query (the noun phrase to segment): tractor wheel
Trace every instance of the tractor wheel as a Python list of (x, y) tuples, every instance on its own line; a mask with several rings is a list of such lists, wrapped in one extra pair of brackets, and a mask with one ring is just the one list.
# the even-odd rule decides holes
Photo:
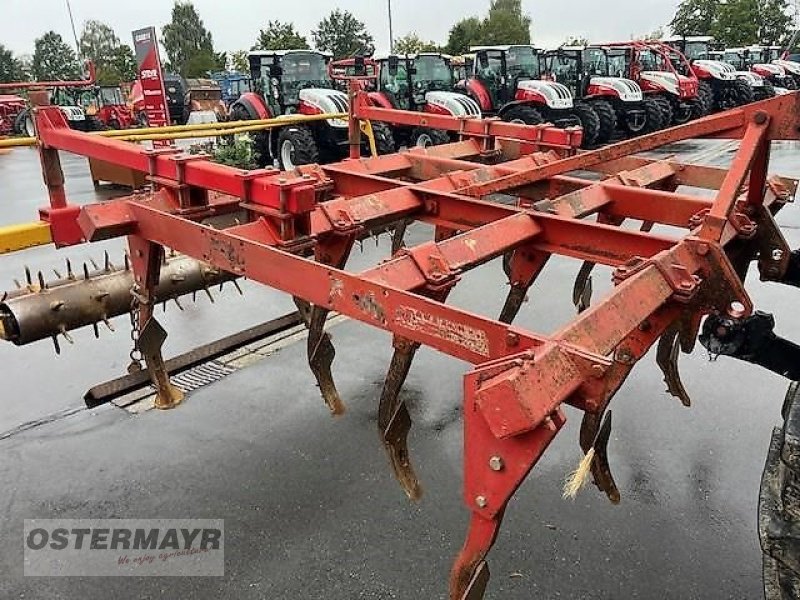
[(23, 109), (15, 118), (13, 128), (15, 134), (21, 135), (26, 134), (26, 129), (25, 125), (26, 121), (29, 111), (27, 109)]
[(450, 138), (447, 132), (440, 130), (421, 127), (413, 128), (409, 142), (409, 146), (425, 147), (450, 143)]
[(763, 87), (754, 89), (754, 99), (758, 101), (774, 97), (776, 94), (775, 89), (773, 85), (770, 81), (764, 80), (764, 84)]
[(713, 88), (710, 83), (704, 80), (699, 81), (698, 93), (698, 97), (702, 105), (703, 113), (701, 116), (709, 115), (714, 109), (714, 93)]
[(800, 387), (797, 381), (789, 386), (782, 410), (783, 425), (774, 429), (770, 443), (767, 458), (762, 477), (758, 506), (759, 536), (763, 553), (763, 573), (765, 600), (791, 600), (800, 597), (800, 557), (797, 550), (800, 544), (800, 450)]
[(735, 97), (737, 106), (742, 106), (751, 103), (755, 100), (754, 91), (752, 87), (744, 80), (736, 80), (734, 83)]
[(599, 116), (588, 103), (580, 102), (575, 102), (573, 112), (580, 122), (583, 129), (583, 137), (582, 148), (588, 148), (593, 146), (597, 143), (601, 125)]
[(525, 105), (519, 105), (513, 107), (503, 114), (501, 118), (505, 121), (510, 122), (520, 123), (528, 125), (535, 125), (542, 124), (544, 121), (542, 114), (539, 110), (531, 106)]
[(121, 127), (120, 122), (116, 119), (111, 119), (108, 124), (108, 128), (112, 130), (117, 130), (121, 129)]
[(277, 145), (280, 168), (286, 171), (293, 170), (299, 165), (319, 163), (319, 148), (311, 130), (304, 126), (289, 126), (280, 130)]
[(663, 96), (658, 95), (654, 96), (654, 100), (658, 103), (661, 112), (662, 110), (664, 127), (669, 127), (673, 124), (674, 118), (674, 112), (673, 107), (669, 99)]
[(651, 133), (663, 129), (666, 125), (665, 120), (665, 116), (658, 102), (652, 97), (649, 96), (644, 98), (643, 104), (645, 109), (646, 116), (645, 133)]
[(786, 76), (783, 81), (784, 85), (785, 88), (792, 91), (797, 90), (797, 84), (794, 79), (790, 76)]
[[(648, 132), (648, 116), (645, 103), (640, 106), (634, 104), (635, 108), (628, 108), (620, 113), (620, 120), (623, 130), (630, 136), (636, 136)], [(656, 106), (654, 110), (659, 110)]]
[(396, 152), (396, 147), (391, 129), (386, 123), (378, 122), (372, 122), (372, 128), (375, 139), (376, 148), (378, 155), (382, 155), (391, 154)]
[(617, 126), (617, 118), (616, 113), (610, 103), (604, 100), (597, 100), (592, 102), (591, 106), (599, 118), (599, 133), (597, 139), (597, 143), (602, 144), (606, 143), (612, 138)]

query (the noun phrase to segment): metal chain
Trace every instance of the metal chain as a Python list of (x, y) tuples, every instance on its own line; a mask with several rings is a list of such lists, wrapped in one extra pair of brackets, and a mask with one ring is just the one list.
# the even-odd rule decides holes
[(139, 348), (139, 336), (141, 331), (140, 314), (140, 303), (138, 297), (137, 290), (134, 288), (131, 295), (131, 309), (130, 314), (131, 328), (130, 335), (132, 343), (132, 347), (129, 354), (131, 361), (128, 367), (128, 372), (131, 373), (143, 370), (143, 357)]

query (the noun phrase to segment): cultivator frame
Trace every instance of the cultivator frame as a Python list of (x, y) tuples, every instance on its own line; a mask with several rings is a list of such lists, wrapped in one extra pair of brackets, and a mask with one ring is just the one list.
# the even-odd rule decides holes
[[(703, 316), (711, 314), (738, 321), (754, 311), (742, 282), (750, 262), (758, 260), (762, 280), (783, 281), (791, 253), (772, 216), (795, 195), (797, 181), (767, 175), (770, 140), (800, 139), (800, 94), (793, 93), (571, 157), (548, 150), (544, 140), (561, 148), (568, 147), (570, 132), (491, 121), (464, 125), (483, 139), (328, 165), (299, 167), (296, 172), (241, 171), (170, 151), (148, 152), (140, 147), (69, 130), (58, 108), (40, 107), (36, 115), (46, 182), (54, 205), (67, 207), (58, 160), (59, 149), (148, 172), (156, 191), (80, 208), (72, 243), (127, 236), (130, 252), (145, 357), (162, 409), (177, 405), (181, 394), (168, 383), (160, 348), (164, 333), (152, 318), (153, 300), (165, 247), (293, 295), (309, 330), (308, 359), (326, 403), (334, 415), (345, 410), (330, 373), (335, 348), (322, 327), (330, 310), (392, 333), (394, 351), (379, 404), (379, 430), (395, 473), (410, 498), (421, 494), (405, 442), (412, 422), (400, 393), (417, 349), (423, 344), (475, 365), (464, 377), (464, 500), (471, 515), (468, 534), (450, 576), (450, 600), (481, 599), (490, 576), (485, 558), (496, 538), (508, 502), (565, 422), (563, 403), (585, 411), (579, 442), (584, 452), (593, 451), (592, 473), (596, 484), (614, 503), (620, 499), (605, 455), (610, 422), (607, 406), (638, 360), (661, 338), (671, 391), (678, 393), (675, 363), (677, 348), (692, 351)], [(614, 290), (551, 336), (512, 326), (529, 289), (554, 253), (614, 269)], [(399, 251), (382, 263), (358, 274), (343, 270), (356, 238), (365, 231), (408, 219), (434, 225), (435, 240)], [(511, 288), (497, 320), (444, 304), (464, 272), (503, 255)], [(740, 139), (741, 144), (728, 170), (633, 155), (695, 136)], [(397, 113), (353, 101), (354, 117), (397, 122)], [(218, 230), (203, 222), (207, 217), (242, 211), (248, 216), (243, 223)], [(521, 144), (497, 145), (492, 128), (539, 145), (526, 155)], [(717, 191), (712, 199), (675, 192), (681, 184)], [(568, 174), (577, 169), (595, 171), (605, 177), (593, 181)], [(686, 229), (682, 236), (650, 230), (656, 224)], [(443, 117), (411, 113), (403, 118), (414, 124)], [(629, 220), (643, 221), (641, 230), (620, 227)]]

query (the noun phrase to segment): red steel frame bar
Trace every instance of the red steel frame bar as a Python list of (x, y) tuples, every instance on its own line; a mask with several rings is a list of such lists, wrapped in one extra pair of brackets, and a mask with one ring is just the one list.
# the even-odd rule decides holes
[[(566, 420), (560, 406), (566, 402), (586, 412), (580, 432), (583, 451), (593, 448), (605, 409), (636, 363), (665, 333), (679, 327), (682, 347), (691, 349), (702, 316), (712, 313), (749, 314), (753, 307), (736, 266), (756, 259), (771, 262), (761, 276), (778, 278), (790, 253), (771, 215), (795, 194), (797, 182), (767, 176), (769, 140), (800, 139), (800, 94), (795, 93), (566, 159), (541, 151), (493, 166), (474, 162), (486, 149), (473, 141), (392, 156), (300, 168), (294, 173), (245, 172), (172, 154), (148, 153), (139, 147), (70, 131), (58, 109), (41, 108), (36, 115), (44, 165), (54, 172), (59, 149), (147, 171), (158, 191), (80, 209), (80, 235), (88, 241), (128, 235), (143, 323), (151, 317), (150, 296), (164, 246), (293, 295), (305, 312), (309, 333), (309, 361), (328, 405), (337, 414), (343, 407), (327, 370), (317, 351), (331, 346), (321, 327), (331, 309), (393, 334), (395, 351), (379, 405), (379, 427), (395, 473), (410, 497), (420, 494), (405, 441), (411, 419), (397, 394), (421, 343), (475, 365), (464, 379), (464, 500), (472, 515), (467, 538), (450, 575), (451, 600), (480, 599), (489, 577), (485, 558), (496, 538), (507, 503)], [(512, 326), (526, 293), (553, 253), (614, 267), (615, 288), (609, 295), (549, 337)], [(357, 274), (343, 269), (355, 238), (367, 229), (404, 218), (434, 224), (435, 240), (401, 250), (382, 264)], [(511, 288), (499, 319), (479, 316), (443, 303), (462, 272), (504, 255)], [(741, 138), (739, 149), (728, 171), (629, 156), (671, 142), (700, 136)], [(595, 484), (615, 502), (620, 498), (602, 451), (591, 466)], [(250, 216), (246, 223), (219, 230), (203, 223), (205, 217), (242, 209)], [(674, 192), (682, 183), (719, 190), (714, 198), (704, 199)], [(687, 234), (675, 238), (648, 231), (653, 223), (682, 227)], [(614, 175), (594, 182), (569, 175), (574, 169), (593, 169)], [(46, 182), (59, 203), (64, 187), (46, 171)], [(517, 199), (514, 205), (491, 202), (485, 197), (497, 193)], [(637, 232), (619, 226), (630, 218), (650, 225)], [(170, 407), (170, 390), (156, 380), (160, 401)], [(354, 110), (359, 118), (380, 117), (359, 103)]]

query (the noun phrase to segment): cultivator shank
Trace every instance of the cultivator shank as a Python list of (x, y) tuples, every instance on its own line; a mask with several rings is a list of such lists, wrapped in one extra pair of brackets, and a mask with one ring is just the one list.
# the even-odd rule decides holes
[[(450, 575), (450, 599), (481, 599), (489, 577), (485, 559), (494, 542), (510, 498), (565, 423), (564, 403), (585, 411), (579, 446), (590, 455), (594, 482), (614, 503), (621, 499), (606, 456), (611, 423), (608, 405), (639, 359), (660, 339), (664, 345), (658, 356), (674, 394), (680, 391), (676, 365), (678, 349), (691, 352), (704, 315), (724, 320), (729, 328), (753, 315), (753, 305), (742, 284), (750, 262), (758, 259), (762, 280), (783, 281), (795, 263), (772, 216), (795, 195), (797, 182), (767, 175), (770, 140), (800, 138), (800, 94), (791, 94), (595, 151), (565, 156), (572, 132), (506, 123), (494, 135), (473, 139), (465, 126), (463, 142), (381, 157), (299, 168), (296, 172), (241, 171), (176, 154), (149, 153), (136, 146), (70, 131), (57, 109), (39, 108), (36, 122), (45, 153), (66, 150), (148, 172), (155, 191), (80, 209), (80, 237), (92, 241), (127, 235), (142, 336), (151, 322), (165, 246), (234, 276), (240, 276), (292, 294), (308, 328), (308, 359), (328, 408), (337, 415), (346, 407), (330, 375), (335, 348), (322, 327), (330, 310), (392, 333), (394, 351), (377, 409), (379, 432), (396, 476), (411, 499), (421, 494), (406, 442), (412, 419), (400, 393), (418, 347), (425, 345), (475, 365), (464, 378), (464, 500), (471, 515), (467, 538)], [(552, 335), (534, 333), (512, 325), (531, 286), (554, 254), (586, 262), (576, 296), (584, 311)], [(356, 274), (344, 269), (355, 240), (367, 230), (410, 220), (433, 225), (434, 239), (417, 246), (399, 249), (379, 265)], [(511, 286), (498, 318), (479, 316), (445, 303), (463, 273), (501, 256)], [(671, 142), (702, 136), (743, 140), (729, 170), (633, 155)], [(160, 367), (160, 331), (145, 356), (164, 407), (178, 402)], [(612, 267), (615, 287), (607, 297), (591, 305), (588, 284), (592, 264)], [(246, 213), (245, 221), (222, 228), (210, 227), (206, 219), (238, 211)], [(675, 191), (682, 185), (715, 190), (710, 199)], [(594, 171), (600, 178), (577, 177), (574, 170)], [(368, 108), (355, 101), (356, 117)], [(621, 226), (632, 221), (642, 224), (636, 229)], [(534, 146), (528, 155), (520, 139)]]

